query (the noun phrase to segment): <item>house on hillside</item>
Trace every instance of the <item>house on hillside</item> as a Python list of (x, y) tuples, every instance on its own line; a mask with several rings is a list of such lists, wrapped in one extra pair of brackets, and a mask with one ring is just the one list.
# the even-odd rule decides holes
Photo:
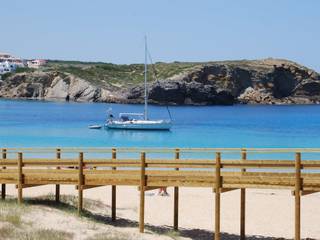
[(4, 62), (0, 62), (0, 80), (2, 80), (2, 76), (3, 74), (12, 72), (16, 70), (17, 66), (16, 64), (12, 63), (11, 63), (8, 61), (2, 61)]
[(36, 68), (36, 69), (40, 67), (45, 65), (47, 62), (46, 60), (42, 59), (33, 59), (35, 60), (31, 60), (27, 61), (27, 66), (30, 68)]
[(20, 58), (18, 58), (6, 53), (0, 53), (0, 63), (4, 63), (7, 62), (11, 65), (15, 66), (15, 68), (18, 67), (26, 67), (26, 61)]

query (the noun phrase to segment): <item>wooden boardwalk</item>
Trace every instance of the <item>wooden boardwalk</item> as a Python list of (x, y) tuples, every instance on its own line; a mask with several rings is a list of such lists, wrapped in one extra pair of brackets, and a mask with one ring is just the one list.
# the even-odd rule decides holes
[[(124, 185), (129, 186), (137, 186), (140, 193), (139, 231), (144, 233), (144, 225), (145, 191), (156, 189), (162, 187), (174, 187), (174, 210), (173, 229), (178, 230), (179, 187), (201, 187), (212, 188), (215, 196), (214, 200), (215, 210), (213, 214), (215, 220), (214, 233), (214, 240), (220, 239), (220, 209), (221, 193), (241, 189), (240, 206), (240, 239), (245, 239), (245, 221), (246, 189), (250, 188), (267, 189), (290, 189), (295, 199), (295, 229), (294, 236), (296, 240), (300, 239), (301, 220), (301, 196), (314, 193), (320, 191), (320, 160), (310, 159), (303, 160), (304, 155), (320, 155), (320, 149), (208, 149), (177, 149), (99, 148), (71, 148), (55, 149), (45, 148), (29, 149), (25, 148), (17, 149), (1, 149), (2, 157), (0, 161), (0, 179), (2, 199), (5, 199), (6, 184), (16, 184), (19, 204), (23, 202), (23, 189), (25, 188), (51, 184), (55, 185), (56, 202), (60, 200), (60, 185), (75, 185), (78, 192), (78, 210), (80, 214), (83, 209), (83, 191), (87, 189), (102, 186), (111, 186), (112, 206), (112, 220), (116, 221), (116, 186)], [(283, 154), (289, 159), (282, 160), (273, 157), (268, 160), (264, 156), (277, 156)], [(186, 158), (192, 153), (194, 158)], [(249, 159), (248, 155), (255, 157)], [(198, 155), (203, 157), (197, 159)], [(122, 157), (117, 157), (121, 153)]]

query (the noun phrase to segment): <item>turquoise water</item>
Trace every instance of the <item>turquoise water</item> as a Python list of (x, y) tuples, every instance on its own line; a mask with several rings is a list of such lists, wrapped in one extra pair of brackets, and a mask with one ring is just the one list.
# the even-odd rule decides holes
[[(299, 106), (248, 106), (244, 105), (228, 106), (214, 106), (196, 107), (192, 106), (178, 107), (170, 107), (174, 123), (172, 130), (168, 132), (148, 131), (98, 130), (87, 129), (89, 124), (103, 124), (108, 107), (112, 107), (115, 114), (122, 112), (143, 112), (143, 105), (130, 105), (95, 103), (74, 103), (27, 101), (0, 100), (0, 147), (62, 147), (73, 146), (82, 147), (86, 146), (97, 147), (230, 147), (320, 147), (320, 106), (313, 105)], [(165, 107), (157, 106), (150, 106), (149, 110), (151, 118), (169, 118)]]

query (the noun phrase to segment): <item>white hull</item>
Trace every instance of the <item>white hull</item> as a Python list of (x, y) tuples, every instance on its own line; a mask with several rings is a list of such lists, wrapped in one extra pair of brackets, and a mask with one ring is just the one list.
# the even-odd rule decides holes
[(118, 129), (137, 130), (170, 130), (171, 126), (171, 121), (157, 120), (151, 121), (153, 120), (134, 120), (132, 121), (110, 121), (105, 124), (106, 127), (110, 129)]

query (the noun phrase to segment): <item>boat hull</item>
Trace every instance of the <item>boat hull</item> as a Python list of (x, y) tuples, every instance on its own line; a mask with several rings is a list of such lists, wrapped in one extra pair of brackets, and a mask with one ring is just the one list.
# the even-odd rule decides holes
[(105, 126), (109, 129), (117, 129), (136, 130), (170, 130), (171, 126), (171, 122), (167, 121), (136, 121), (138, 122), (133, 121), (129, 122), (114, 121), (112, 122), (106, 123)]

